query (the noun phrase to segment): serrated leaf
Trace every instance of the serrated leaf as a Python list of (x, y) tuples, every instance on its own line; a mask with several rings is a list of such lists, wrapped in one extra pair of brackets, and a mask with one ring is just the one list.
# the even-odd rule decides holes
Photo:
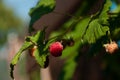
[(15, 79), (14, 78), (13, 72), (14, 68), (14, 67), (17, 63), (23, 51), (27, 50), (28, 49), (33, 46), (33, 43), (25, 41), (21, 48), (20, 49), (16, 54), (12, 60), (10, 64), (10, 68), (11, 68), (10, 74), (11, 78)]
[(92, 17), (87, 17), (83, 19), (78, 22), (76, 26), (74, 34), (76, 35), (73, 35), (77, 38), (82, 38), (85, 32), (89, 22), (90, 22), (91, 18)]
[[(72, 35), (74, 40), (78, 40), (80, 41), (76, 41), (74, 45), (75, 46), (70, 47), (66, 47), (63, 52), (62, 57), (62, 58), (69, 57), (67, 56), (72, 55), (70, 54), (76, 52), (78, 47), (80, 46), (82, 42), (81, 41), (87, 27), (89, 22), (91, 19), (90, 17), (87, 17), (83, 19), (76, 22), (75, 21), (76, 25), (74, 25), (75, 29), (69, 33), (65, 35), (70, 36)], [(72, 21), (72, 23), (73, 23), (73, 22)]]
[(49, 50), (42, 49), (46, 46), (39, 46), (37, 50), (35, 50), (34, 55), (35, 59), (39, 65), (43, 68), (47, 67), (49, 62), (48, 57), (48, 53), (47, 55), (48, 51)]
[[(40, 58), (41, 58), (44, 63), (45, 61), (46, 56), (44, 57), (45, 54), (43, 53), (45, 53), (44, 50), (48, 51), (47, 50), (45, 42), (44, 44), (45, 34), (45, 27), (42, 31), (38, 31), (35, 35), (26, 37), (24, 44), (22, 46), (18, 52), (12, 60), (10, 65), (11, 69), (11, 70), (10, 74), (12, 78), (14, 78), (13, 73), (14, 67), (18, 61), (23, 51), (24, 51), (30, 48), (33, 48), (33, 46), (40, 46), (40, 48), (38, 47), (40, 50), (39, 54), (41, 52), (43, 55), (39, 57)], [(38, 59), (36, 60), (40, 60), (38, 58), (38, 56), (36, 52), (35, 57)], [(37, 49), (36, 51), (38, 51)], [(43, 64), (42, 63), (42, 65), (43, 65)]]
[(96, 20), (91, 21), (85, 35), (85, 37), (89, 43), (95, 43), (96, 41), (97, 40), (103, 36), (107, 34), (106, 33), (109, 29), (109, 27), (107, 26), (102, 26), (98, 21), (98, 19), (94, 19)]
[(30, 24), (29, 27), (29, 29), (30, 32), (35, 29), (33, 29), (33, 24), (42, 16), (45, 14), (50, 13), (52, 10), (53, 12), (53, 10), (55, 7), (55, 2), (56, 4), (55, 0), (39, 0), (37, 4), (33, 9), (32, 7), (29, 13), (29, 14), (31, 18)]
[(48, 47), (47, 49), (48, 45), (46, 40), (45, 42), (45, 29), (46, 29), (45, 27), (42, 31), (38, 31), (34, 36), (29, 37), (30, 41), (36, 44), (37, 45), (37, 49), (35, 50), (33, 54), (34, 54), (34, 57), (37, 62), (42, 68), (47, 67), (48, 63), (48, 53), (47, 55), (48, 51)]
[(29, 39), (27, 40), (29, 40), (35, 44), (37, 44), (38, 45), (43, 43), (45, 39), (45, 29), (47, 28), (42, 29), (44, 30), (38, 31), (37, 32), (35, 35), (26, 37)]
[(87, 28), (86, 32), (85, 37), (89, 43), (94, 43), (95, 41), (94, 29), (96, 26), (95, 22), (96, 23), (97, 22), (91, 21), (88, 28)]
[(105, 0), (104, 5), (100, 13), (99, 18), (99, 22), (102, 24), (108, 24), (108, 21), (107, 20), (109, 19), (108, 12), (110, 9), (110, 7), (112, 4), (111, 0)]

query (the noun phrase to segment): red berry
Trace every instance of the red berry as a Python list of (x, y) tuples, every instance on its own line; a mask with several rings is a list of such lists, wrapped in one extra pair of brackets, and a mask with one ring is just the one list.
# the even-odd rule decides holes
[(58, 57), (62, 55), (63, 47), (63, 45), (59, 42), (55, 42), (51, 44), (49, 48), (50, 54), (56, 57)]

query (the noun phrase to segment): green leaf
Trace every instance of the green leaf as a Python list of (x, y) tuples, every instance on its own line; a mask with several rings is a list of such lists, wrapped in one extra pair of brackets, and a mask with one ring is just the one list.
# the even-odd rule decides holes
[(32, 47), (33, 45), (33, 43), (27, 41), (26, 40), (20, 49), (16, 54), (12, 60), (10, 64), (10, 68), (11, 68), (10, 74), (11, 78), (15, 79), (14, 78), (13, 72), (14, 68), (14, 67), (17, 63), (23, 51), (24, 51)]
[(53, 10), (55, 7), (55, 2), (56, 4), (55, 0), (39, 0), (37, 4), (33, 9), (32, 7), (29, 13), (29, 14), (31, 18), (30, 25), (29, 26), (29, 30), (30, 32), (34, 30), (33, 28), (33, 24), (42, 16), (45, 14), (50, 13), (52, 10), (53, 12)]
[(49, 50), (45, 49), (44, 50), (45, 46), (40, 46), (36, 49), (38, 50), (35, 50), (34, 55), (35, 59), (39, 65), (43, 68), (47, 67), (49, 62), (48, 57), (48, 53), (47, 55), (48, 51)]
[(91, 19), (91, 17), (89, 16), (87, 17), (86, 17), (78, 22), (75, 28), (75, 32), (73, 33), (76, 35), (73, 35), (77, 38), (82, 38), (86, 30)]
[(48, 51), (48, 44), (46, 40), (45, 42), (45, 29), (47, 28), (45, 28), (41, 31), (39, 31), (33, 36), (28, 37), (28, 41), (29, 40), (37, 46), (37, 48), (34, 52), (33, 55), (34, 53), (34, 57), (38, 64), (43, 68), (47, 66), (48, 64), (48, 53), (47, 55)]
[(87, 43), (91, 43), (89, 44), (93, 43), (97, 42), (95, 41), (101, 38), (102, 36), (106, 35), (106, 32), (109, 31), (109, 27), (108, 26), (104, 26), (104, 25), (108, 25), (108, 18), (109, 20), (108, 12), (111, 5), (111, 1), (109, 0), (105, 0), (104, 5), (103, 3), (103, 7), (99, 13), (100, 14), (95, 14), (93, 18), (91, 18), (91, 20), (88, 24), (87, 30), (86, 30), (84, 38), (89, 42)]
[[(76, 52), (78, 48), (81, 45), (82, 42), (81, 41), (89, 22), (90, 22), (91, 19), (91, 17), (89, 16), (84, 18), (85, 18), (78, 21), (74, 20), (74, 21), (71, 21), (71, 24), (69, 23), (69, 26), (71, 26), (72, 25), (72, 27), (75, 28), (72, 31), (66, 34), (66, 36), (72, 36), (73, 40), (76, 40), (74, 46), (71, 47), (67, 47), (64, 50), (62, 55), (62, 58), (65, 58), (72, 54), (72, 53)], [(72, 23), (73, 23), (73, 24)], [(74, 23), (75, 23), (75, 24)], [(66, 25), (67, 25), (67, 24)], [(74, 24), (74, 25), (73, 25)], [(58, 32), (58, 31), (57, 32)]]
[(108, 21), (107, 21), (109, 18), (108, 12), (110, 9), (111, 4), (112, 4), (111, 0), (105, 0), (104, 6), (103, 7), (100, 13), (99, 18), (99, 22), (102, 24), (108, 24)]
[(89, 43), (95, 43), (96, 41), (97, 40), (101, 38), (102, 36), (106, 35), (106, 33), (109, 29), (109, 27), (107, 26), (102, 26), (98, 21), (98, 19), (94, 19), (96, 20), (91, 21), (85, 35), (85, 37)]
[(39, 45), (43, 43), (45, 39), (45, 29), (47, 28), (42, 29), (44, 30), (39, 31), (38, 30), (36, 34), (32, 36), (28, 36), (26, 39), (31, 42), (37, 45)]
[[(42, 31), (38, 31), (35, 35), (26, 37), (26, 39), (24, 43), (18, 52), (12, 60), (10, 65), (11, 69), (11, 70), (10, 74), (13, 79), (14, 79), (13, 73), (14, 67), (17, 63), (23, 51), (24, 51), (30, 48), (33, 48), (33, 46), (38, 46), (38, 49), (36, 51), (38, 52), (35, 52), (35, 57), (38, 63), (41, 63), (39, 64), (43, 67), (44, 64), (42, 63), (44, 63), (47, 56), (45, 53), (47, 53), (47, 50), (46, 45), (48, 45), (44, 42), (45, 38), (45, 29), (46, 29), (45, 27)], [(42, 56), (38, 57), (39, 52), (40, 54), (41, 52)]]

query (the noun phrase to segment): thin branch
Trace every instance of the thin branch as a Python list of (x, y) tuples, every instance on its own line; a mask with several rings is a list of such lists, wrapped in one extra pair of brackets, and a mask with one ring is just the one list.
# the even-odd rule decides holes
[(69, 13), (62, 12), (54, 11), (52, 12), (60, 15), (63, 15), (71, 17), (75, 19), (79, 19), (79, 17), (77, 17)]

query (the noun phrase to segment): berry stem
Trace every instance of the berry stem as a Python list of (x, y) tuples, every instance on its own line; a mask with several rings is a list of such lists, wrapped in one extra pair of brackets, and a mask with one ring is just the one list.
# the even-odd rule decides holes
[(108, 33), (107, 33), (110, 43), (112, 43), (111, 34), (109, 30), (108, 29)]

